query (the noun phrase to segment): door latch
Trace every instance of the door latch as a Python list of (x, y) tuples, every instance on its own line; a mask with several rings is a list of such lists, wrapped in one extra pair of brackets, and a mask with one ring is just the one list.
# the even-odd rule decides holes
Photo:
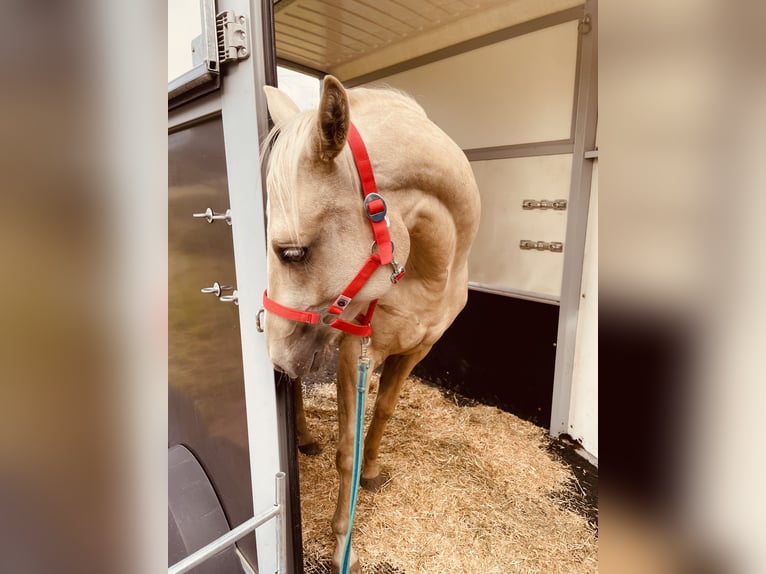
[(219, 297), (219, 301), (224, 302), (232, 302), (236, 305), (238, 305), (238, 291), (236, 290), (235, 289), (231, 295), (223, 295)]
[(218, 213), (214, 212), (211, 208), (207, 208), (204, 212), (200, 213), (194, 213), (193, 216), (195, 218), (204, 218), (208, 223), (212, 223), (217, 220), (225, 220), (228, 225), (232, 226), (231, 215), (231, 210), (227, 209), (224, 213)]
[(231, 291), (233, 288), (227, 285), (221, 285), (216, 280), (211, 287), (206, 287), (201, 289), (201, 293), (206, 294), (213, 294), (217, 297), (221, 296), (223, 292), (227, 291)]

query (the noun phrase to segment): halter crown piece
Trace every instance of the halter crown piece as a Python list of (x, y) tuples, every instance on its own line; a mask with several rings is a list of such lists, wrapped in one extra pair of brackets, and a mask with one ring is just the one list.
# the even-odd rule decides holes
[(398, 264), (393, 257), (394, 246), (390, 237), (386, 203), (377, 192), (377, 187), (367, 149), (356, 127), (351, 122), (347, 139), (361, 183), (364, 209), (371, 226), (374, 241), (372, 253), (357, 274), (328, 308), (323, 312), (299, 310), (283, 306), (268, 297), (265, 291), (263, 297), (263, 304), (266, 311), (290, 320), (313, 324), (323, 323), (329, 326), (350, 334), (361, 337), (370, 337), (372, 332), (371, 320), (378, 300), (373, 300), (365, 313), (357, 316), (354, 323), (341, 319), (340, 315), (379, 267), (391, 264), (392, 270), (390, 278), (395, 285), (405, 275), (405, 269)]

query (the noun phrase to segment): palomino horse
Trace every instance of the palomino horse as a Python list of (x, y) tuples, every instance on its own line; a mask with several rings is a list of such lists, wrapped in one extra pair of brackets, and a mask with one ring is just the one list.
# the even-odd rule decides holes
[[(403, 382), (461, 311), (467, 300), (467, 258), (480, 218), (480, 196), (468, 161), (459, 147), (429, 119), (416, 101), (394, 90), (353, 88), (347, 92), (334, 76), (324, 78), (319, 110), (301, 112), (288, 96), (275, 88), (266, 88), (268, 105), (275, 127), (266, 145), (271, 147), (267, 167), (268, 213), (268, 294), (265, 298), (267, 350), (275, 368), (296, 379), (322, 366), (332, 348), (339, 347), (337, 386), (339, 433), (336, 462), (341, 484), (332, 526), (337, 542), (332, 565), (337, 572), (348, 526), (353, 451), (357, 360), (360, 353), (360, 337), (326, 325), (339, 317), (349, 326), (359, 314), (374, 312), (368, 350), (372, 368), (383, 365), (373, 417), (365, 438), (361, 484), (368, 489), (378, 489), (383, 482), (378, 456), (382, 433), (397, 404)], [(366, 147), (379, 196), (368, 206), (363, 200), (369, 190), (360, 184), (361, 171), (351, 151), (355, 131)], [(305, 424), (299, 383), (296, 396), (298, 444), (304, 452), (318, 449)], [(373, 270), (367, 281), (355, 286), (344, 300), (360, 269), (372, 259)], [(359, 561), (352, 551), (351, 572), (360, 573)], [(388, 257), (379, 243), (390, 236)], [(406, 267), (406, 275), (395, 283), (401, 274), (397, 264)], [(380, 225), (371, 233), (371, 219)]]

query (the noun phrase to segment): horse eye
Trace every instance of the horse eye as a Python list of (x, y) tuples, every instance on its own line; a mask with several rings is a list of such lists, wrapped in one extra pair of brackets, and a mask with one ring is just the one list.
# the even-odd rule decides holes
[(304, 261), (308, 253), (308, 247), (287, 247), (279, 250), (279, 255), (282, 261), (286, 263), (299, 263)]

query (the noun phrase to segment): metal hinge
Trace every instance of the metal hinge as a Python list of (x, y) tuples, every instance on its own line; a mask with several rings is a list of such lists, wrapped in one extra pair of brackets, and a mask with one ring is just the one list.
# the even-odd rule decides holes
[(545, 209), (566, 210), (567, 206), (567, 200), (563, 199), (553, 200), (541, 200), (525, 199), (522, 203), (522, 208), (525, 210), (540, 209), (547, 210)]
[(544, 251), (559, 252), (563, 251), (563, 242), (547, 242), (541, 241), (521, 240), (519, 246), (523, 250), (533, 250)]
[(583, 35), (587, 35), (592, 29), (591, 14), (587, 14), (578, 22), (578, 31)]
[(219, 61), (220, 64), (245, 59), (250, 55), (248, 28), (248, 19), (244, 16), (236, 16), (233, 11), (224, 11), (216, 15), (216, 24), (217, 42)]

